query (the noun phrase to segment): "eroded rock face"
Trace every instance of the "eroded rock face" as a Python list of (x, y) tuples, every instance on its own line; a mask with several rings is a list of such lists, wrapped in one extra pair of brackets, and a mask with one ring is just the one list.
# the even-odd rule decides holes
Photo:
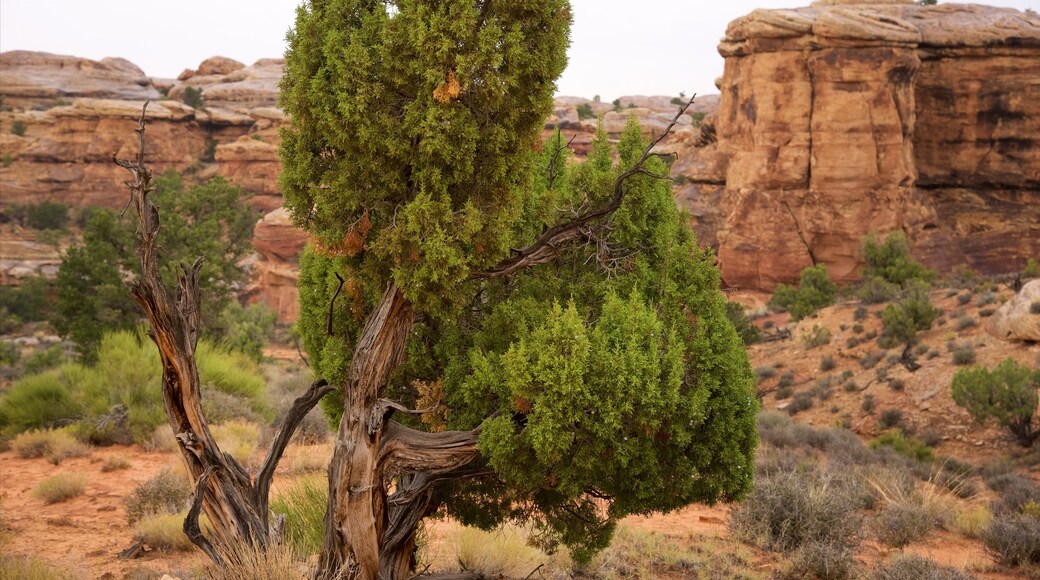
[(996, 311), (990, 318), (987, 324), (987, 330), (996, 337), (1006, 340), (1019, 341), (1040, 341), (1040, 279), (1035, 279), (1025, 284), (1020, 292)]
[[(1028, 257), (1040, 254), (1040, 116), (1040, 17), (1010, 9), (955, 4), (924, 7), (908, 1), (862, 2), (833, 0), (794, 10), (758, 10), (731, 23), (719, 48), (726, 61), (717, 126), (718, 143), (705, 145), (725, 171), (718, 251), (725, 281), (732, 286), (771, 290), (780, 282), (796, 282), (801, 269), (816, 263), (826, 264), (833, 279), (847, 281), (859, 278), (861, 240), (869, 233), (907, 232), (914, 255), (929, 265), (945, 271), (964, 263), (987, 275), (1021, 269)], [(699, 183), (718, 186), (710, 177)]]
[(160, 95), (143, 72), (135, 65), (124, 59), (112, 58), (96, 61), (83, 58), (28, 51), (9, 51), (0, 54), (0, 67), (3, 71), (2, 93), (5, 107), (27, 107), (51, 105), (64, 99), (81, 98), (116, 99), (158, 99)]

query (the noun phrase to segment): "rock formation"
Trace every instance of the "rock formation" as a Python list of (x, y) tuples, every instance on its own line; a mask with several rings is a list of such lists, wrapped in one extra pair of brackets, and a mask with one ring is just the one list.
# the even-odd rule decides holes
[(987, 323), (987, 330), (996, 337), (1006, 340), (1040, 342), (1040, 279), (1035, 279), (1025, 284), (1017, 295), (1000, 307), (990, 318)]
[(964, 263), (984, 275), (1021, 269), (1028, 257), (1040, 254), (1040, 16), (1011, 9), (951, 4), (920, 6), (910, 1), (831, 1), (793, 10), (758, 10), (731, 23), (719, 48), (726, 61), (720, 108), (714, 124), (718, 142), (706, 140), (696, 157), (702, 170), (695, 178), (702, 189), (722, 188), (718, 244), (724, 280), (735, 287), (772, 290), (778, 282), (796, 282), (801, 268), (824, 263), (833, 278), (842, 282), (858, 279), (861, 240), (871, 232), (905, 231), (917, 258), (943, 271)]

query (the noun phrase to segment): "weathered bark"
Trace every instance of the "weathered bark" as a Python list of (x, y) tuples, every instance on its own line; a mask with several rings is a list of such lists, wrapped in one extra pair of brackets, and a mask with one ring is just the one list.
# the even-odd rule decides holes
[[(165, 412), (176, 437), (196, 494), (183, 528), (188, 537), (220, 566), (227, 547), (242, 542), (262, 547), (268, 544), (268, 493), (275, 468), (287, 442), (303, 417), (330, 388), (323, 380), (316, 381), (305, 394), (296, 400), (290, 413), (283, 422), (254, 483), (249, 474), (232, 456), (221, 451), (214, 440), (201, 409), (200, 384), (195, 354), (200, 328), (200, 298), (198, 278), (202, 257), (189, 268), (182, 264), (175, 297), (171, 297), (161, 277), (157, 242), (160, 229), (159, 211), (148, 197), (154, 189), (151, 172), (144, 163), (146, 102), (136, 131), (139, 135), (139, 150), (134, 161), (112, 159), (131, 173), (132, 180), (126, 182), (134, 209), (140, 221), (139, 251), (142, 268), (141, 277), (131, 285), (131, 294), (144, 310), (150, 324), (149, 335), (158, 347), (162, 364), (162, 390)], [(209, 518), (213, 538), (207, 540), (197, 524), (201, 510)]]

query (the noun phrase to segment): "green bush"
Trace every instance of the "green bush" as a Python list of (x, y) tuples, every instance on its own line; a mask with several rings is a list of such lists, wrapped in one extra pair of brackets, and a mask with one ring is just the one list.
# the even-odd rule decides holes
[(791, 315), (794, 320), (800, 320), (822, 308), (834, 303), (837, 291), (837, 286), (828, 276), (825, 265), (821, 264), (803, 270), (800, 275), (800, 282), (797, 288), (781, 284), (775, 292), (770, 302), (770, 306), (776, 306), (786, 309)]
[(257, 361), (261, 360), (263, 353), (263, 347), (269, 342), (277, 320), (277, 314), (262, 304), (257, 304), (244, 307), (236, 301), (231, 301), (225, 308), (221, 314), (220, 325), (223, 331), (222, 343), (231, 349), (245, 354)]
[[(30, 429), (70, 423), (77, 419), (81, 420), (84, 434), (99, 444), (109, 443), (125, 436), (141, 443), (149, 439), (157, 427), (165, 422), (161, 389), (161, 363), (155, 345), (138, 332), (123, 331), (105, 334), (97, 351), (97, 361), (92, 367), (71, 362), (41, 374), (27, 376), (14, 383), (0, 398), (0, 431), (9, 436)], [(202, 339), (198, 344), (197, 355), (203, 402), (210, 395), (225, 396), (224, 420), (237, 418), (230, 412), (238, 406), (249, 412), (242, 418), (272, 420), (273, 413), (266, 399), (263, 379), (256, 362), (244, 355)], [(95, 433), (86, 422), (97, 423), (97, 419), (111, 416), (115, 407), (125, 408), (127, 433)]]
[(50, 290), (50, 282), (42, 276), (30, 276), (23, 279), (18, 287), (10, 286), (0, 286), (0, 310), (10, 315), (14, 315), (22, 322), (30, 322), (46, 320), (53, 309), (48, 298)]
[(69, 214), (68, 207), (63, 204), (55, 202), (46, 201), (38, 204), (33, 204), (26, 207), (26, 224), (31, 228), (37, 230), (54, 230), (65, 231), (67, 227), (69, 219)]
[(759, 342), (761, 339), (761, 333), (757, 326), (750, 322), (743, 307), (739, 304), (734, 302), (726, 302), (726, 314), (732, 324), (746, 346)]
[(24, 136), (26, 129), (26, 125), (24, 121), (20, 119), (17, 119), (12, 122), (11, 127), (11, 133), (17, 136)]
[(803, 346), (807, 349), (812, 349), (829, 344), (831, 340), (831, 334), (828, 329), (819, 325), (814, 325), (811, 329), (801, 336), (801, 341)]
[(203, 92), (201, 88), (193, 87), (190, 86), (185, 88), (183, 95), (183, 102), (194, 109), (198, 109), (202, 108), (204, 103), (202, 93)]
[(911, 258), (908, 244), (905, 235), (901, 232), (892, 232), (881, 244), (873, 235), (864, 240), (863, 251), (866, 264), (864, 271), (864, 279), (877, 278), (889, 283), (905, 288), (915, 281), (924, 282), (929, 282), (935, 278), (936, 274)]
[[(873, 448), (889, 447), (901, 455), (921, 462), (928, 463), (934, 460), (934, 452), (922, 442), (904, 433), (901, 429), (898, 429), (884, 433), (872, 441), (870, 445)], [(901, 423), (901, 420), (895, 424)]]
[(83, 411), (82, 407), (73, 397), (68, 385), (58, 371), (50, 371), (43, 374), (28, 376), (13, 383), (0, 398), (0, 433), (10, 436), (32, 429), (45, 428), (69, 423), (80, 416)]
[(576, 110), (578, 114), (580, 120), (591, 119), (596, 117), (591, 105), (588, 103), (582, 103), (576, 106)]
[(897, 304), (887, 306), (882, 313), (882, 320), (884, 331), (882, 342), (882, 346), (894, 346), (898, 344), (911, 345), (915, 340), (918, 332), (930, 329), (934, 321), (939, 316), (940, 311), (932, 305), (929, 299), (926, 286), (919, 284), (913, 284), (904, 298)]
[(869, 276), (864, 278), (856, 293), (857, 297), (863, 302), (867, 304), (879, 304), (893, 300), (899, 293), (900, 289), (898, 285), (890, 283), (878, 276)]
[(1031, 446), (1038, 436), (1034, 423), (1040, 385), (1040, 370), (1032, 369), (1008, 358), (991, 370), (980, 365), (958, 371), (954, 376), (951, 387), (952, 396), (957, 404), (967, 410), (980, 423), (993, 419), (1012, 434), (1022, 446)]
[(828, 372), (836, 368), (836, 363), (833, 357), (828, 355), (822, 358), (821, 360), (819, 369), (823, 372)]

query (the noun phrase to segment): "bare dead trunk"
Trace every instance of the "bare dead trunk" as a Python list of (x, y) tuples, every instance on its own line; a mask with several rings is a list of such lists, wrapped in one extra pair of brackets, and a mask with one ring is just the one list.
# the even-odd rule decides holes
[[(201, 409), (200, 384), (195, 354), (200, 328), (200, 297), (197, 277), (203, 261), (200, 257), (190, 268), (182, 264), (175, 297), (171, 297), (162, 279), (157, 254), (157, 241), (160, 229), (159, 212), (148, 196), (155, 189), (151, 182), (151, 172), (144, 164), (146, 101), (138, 127), (139, 149), (135, 161), (112, 159), (131, 173), (133, 180), (126, 182), (136, 214), (140, 221), (140, 255), (143, 275), (131, 287), (131, 294), (144, 310), (150, 324), (149, 336), (158, 347), (162, 363), (162, 394), (168, 421), (173, 429), (195, 493), (184, 527), (185, 534), (216, 563), (222, 566), (227, 547), (243, 542), (263, 547), (269, 542), (268, 509), (268, 492), (275, 468), (289, 439), (303, 417), (330, 388), (324, 380), (316, 381), (305, 394), (298, 398), (281, 426), (254, 482), (247, 471), (231, 456), (221, 451), (215, 442)], [(201, 533), (198, 520), (201, 511), (208, 516), (212, 531), (212, 540)]]

